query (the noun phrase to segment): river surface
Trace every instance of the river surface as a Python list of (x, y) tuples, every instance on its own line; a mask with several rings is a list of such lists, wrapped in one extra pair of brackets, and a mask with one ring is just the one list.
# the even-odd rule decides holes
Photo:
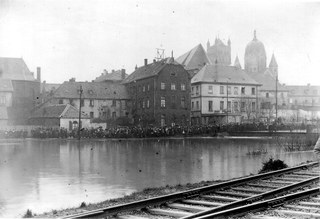
[[(29, 209), (38, 214), (46, 211), (79, 206), (81, 202), (92, 203), (124, 196), (136, 191), (140, 191), (148, 187), (155, 187), (199, 182), (203, 180), (225, 180), (258, 172), (262, 168), (262, 161), (267, 161), (270, 157), (282, 159), (290, 166), (317, 159), (311, 151), (299, 152), (285, 152), (280, 146), (275, 144), (272, 139), (246, 138), (230, 138), (226, 139), (212, 138), (182, 138), (180, 139), (143, 139), (121, 140), (82, 140), (80, 146), (76, 140), (61, 140), (57, 139), (43, 140), (28, 139), (24, 140), (0, 140), (0, 217), (21, 217)], [(252, 156), (252, 152), (259, 150), (268, 152)]]

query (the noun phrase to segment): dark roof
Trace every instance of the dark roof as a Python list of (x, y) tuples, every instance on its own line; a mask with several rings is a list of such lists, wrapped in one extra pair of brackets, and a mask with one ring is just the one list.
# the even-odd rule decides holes
[[(276, 89), (276, 77), (275, 79), (273, 75), (272, 77), (272, 74), (268, 68), (265, 72), (261, 73), (249, 73), (249, 74), (253, 79), (262, 84), (262, 86), (260, 89), (260, 90), (271, 91), (275, 91)], [(287, 88), (278, 82), (277, 89), (280, 91), (287, 91)]]
[(7, 107), (3, 106), (0, 106), (0, 120), (7, 120), (8, 118), (8, 116)]
[(44, 92), (48, 92), (53, 91), (57, 89), (58, 89), (61, 84), (55, 83), (41, 83), (41, 91)]
[(184, 68), (188, 70), (193, 69), (201, 69), (205, 64), (209, 64), (211, 63), (202, 45), (200, 44), (198, 44), (198, 45), (189, 51), (177, 58), (176, 61), (186, 67)]
[[(38, 109), (32, 113), (31, 118), (78, 118), (79, 116), (79, 110), (71, 105), (69, 104), (56, 104), (58, 105), (53, 105), (43, 106)], [(86, 114), (82, 112), (82, 118), (90, 118)]]
[(106, 72), (104, 73), (100, 73), (102, 74), (93, 81), (95, 82), (112, 81), (121, 81), (123, 80), (122, 75), (123, 72), (125, 74), (125, 78), (128, 77), (128, 73), (127, 75), (123, 70), (118, 70), (110, 73)]
[(0, 92), (13, 92), (13, 90), (12, 81), (9, 79), (0, 79)]
[(219, 65), (207, 65), (202, 68), (191, 80), (191, 83), (202, 82), (206, 82), (213, 83), (211, 82), (220, 83), (226, 83), (243, 84), (260, 85), (260, 84), (250, 77), (246, 72), (241, 69), (237, 68), (233, 66)]
[(82, 97), (82, 98), (89, 99), (129, 99), (128, 94), (124, 85), (118, 82), (71, 82), (67, 81), (69, 82), (64, 82), (53, 94), (54, 99), (55, 98), (79, 98), (79, 94), (80, 86), (81, 85), (83, 90)]
[(22, 58), (8, 58), (0, 57), (0, 77), (7, 79), (16, 80), (21, 80), (34, 81), (35, 79), (33, 75), (30, 71)]

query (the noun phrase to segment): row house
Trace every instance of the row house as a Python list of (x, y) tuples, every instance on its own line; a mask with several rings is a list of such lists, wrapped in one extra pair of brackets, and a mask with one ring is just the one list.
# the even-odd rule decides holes
[(313, 86), (309, 84), (307, 85), (299, 85), (301, 86), (295, 85), (297, 86), (291, 85), (287, 86), (288, 91), (289, 91), (288, 95), (289, 103), (293, 108), (297, 108), (297, 107), (301, 108), (306, 107), (319, 107), (320, 105), (320, 86)]
[(123, 83), (126, 87), (132, 101), (132, 117), (133, 115), (135, 125), (153, 125), (158, 126), (181, 125), (187, 125), (190, 121), (190, 77), (187, 71), (171, 57), (158, 61), (154, 61), (149, 64), (146, 58), (145, 61), (144, 66), (136, 67), (135, 71), (126, 78)]
[[(81, 104), (81, 111), (85, 113), (93, 120), (95, 119), (99, 120), (114, 120), (120, 117), (129, 117), (130, 109), (130, 103), (129, 96), (124, 85), (119, 82), (76, 82), (74, 78), (67, 81), (62, 84), (54, 91), (46, 102), (46, 105), (65, 104), (69, 104), (79, 109)], [(81, 98), (81, 103), (80, 101), (80, 89), (82, 89)]]
[(252, 120), (257, 117), (258, 111), (259, 95), (258, 95), (260, 84), (247, 75), (244, 71), (239, 68), (233, 66), (229, 66), (214, 64), (216, 65), (206, 65), (191, 79), (191, 123), (194, 125), (218, 124), (232, 122), (240, 122)]

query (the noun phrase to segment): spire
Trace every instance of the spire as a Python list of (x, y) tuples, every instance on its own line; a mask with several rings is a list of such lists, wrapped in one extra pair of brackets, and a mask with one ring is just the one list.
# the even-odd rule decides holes
[(237, 54), (234, 64), (234, 66), (237, 68), (242, 69), (238, 56)]
[(254, 30), (254, 39), (252, 40), (257, 40), (256, 34), (256, 30)]
[(278, 67), (278, 65), (275, 58), (274, 54), (273, 52), (272, 56), (269, 66), (269, 68), (276, 67)]

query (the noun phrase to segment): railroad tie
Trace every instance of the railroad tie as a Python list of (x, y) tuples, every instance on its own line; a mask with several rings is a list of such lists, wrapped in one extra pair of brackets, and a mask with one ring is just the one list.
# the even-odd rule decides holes
[(252, 215), (252, 216), (248, 218), (253, 219), (288, 219), (285, 217), (280, 217), (274, 216), (260, 215)]
[(241, 192), (245, 192), (257, 194), (265, 193), (267, 191), (265, 190), (259, 190), (255, 189), (257, 190), (252, 189), (242, 188), (232, 188), (232, 190)]
[(188, 199), (186, 200), (181, 200), (182, 203), (192, 204), (196, 205), (200, 205), (214, 207), (218, 207), (224, 205), (223, 203), (215, 202), (208, 201), (196, 200)]
[(251, 194), (240, 193), (230, 192), (218, 191), (214, 193), (221, 195), (226, 195), (238, 197), (246, 198), (254, 196), (252, 194), (250, 195)]
[(254, 187), (260, 187), (264, 188), (277, 189), (281, 187), (277, 186), (276, 186), (263, 183), (257, 184), (250, 183), (246, 184), (246, 185)]
[(130, 215), (122, 215), (115, 217), (118, 219), (148, 219), (145, 217), (136, 216)]
[(297, 216), (299, 218), (320, 218), (320, 214), (318, 213), (310, 213), (299, 211), (282, 210), (276, 210), (274, 211), (281, 215), (290, 216)]
[(307, 202), (303, 201), (298, 203), (301, 205), (310, 206), (316, 207), (320, 207), (320, 203), (311, 202)]
[(174, 203), (170, 203), (172, 204), (167, 204), (167, 205), (169, 208), (173, 208), (183, 210), (195, 212), (206, 211), (204, 210), (208, 210), (211, 208), (205, 207), (192, 205), (184, 204)]
[(181, 211), (171, 210), (155, 208), (153, 209), (148, 209), (148, 212), (152, 213), (150, 214), (161, 215), (173, 217), (182, 217), (191, 216), (193, 213)]
[(218, 200), (221, 201), (232, 202), (242, 200), (237, 198), (228, 197), (213, 195), (202, 195), (201, 198), (210, 199)]

